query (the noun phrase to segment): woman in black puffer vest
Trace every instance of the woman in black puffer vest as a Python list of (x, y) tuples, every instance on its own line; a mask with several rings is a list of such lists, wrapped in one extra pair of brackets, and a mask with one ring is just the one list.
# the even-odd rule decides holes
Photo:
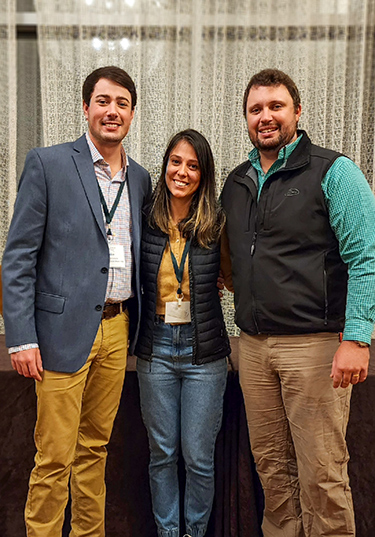
[(180, 537), (179, 492), (177, 465), (180, 443), (186, 467), (186, 484), (184, 502), (185, 528), (190, 537), (204, 537), (211, 510), (214, 492), (214, 448), (222, 417), (222, 409), (230, 347), (223, 319), (217, 285), (220, 263), (220, 249), (219, 240), (224, 218), (216, 203), (214, 164), (211, 149), (206, 139), (197, 131), (190, 129), (176, 134), (170, 142), (164, 156), (161, 175), (155, 189), (150, 210), (144, 219), (141, 274), (143, 290), (141, 328), (136, 351), (143, 420), (147, 428), (151, 453), (149, 470), (153, 509), (159, 537)]

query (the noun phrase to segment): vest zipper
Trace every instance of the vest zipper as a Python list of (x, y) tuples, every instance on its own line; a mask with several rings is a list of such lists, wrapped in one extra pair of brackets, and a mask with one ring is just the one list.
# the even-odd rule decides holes
[[(323, 272), (324, 293), (324, 325), (327, 326), (328, 324), (328, 301), (327, 282), (327, 272), (325, 266)], [(324, 264), (325, 262), (325, 257), (324, 259)]]
[(191, 321), (192, 333), (192, 344), (193, 350), (192, 365), (196, 365), (197, 346), (196, 339), (197, 328), (196, 328), (195, 305), (195, 295), (193, 289), (193, 281), (192, 258), (191, 251), (189, 252), (188, 265), (189, 278), (190, 298)]
[[(259, 204), (256, 200), (256, 209), (254, 223), (254, 230), (251, 243), (250, 254), (252, 258), (255, 252), (257, 236), (258, 218), (258, 210)], [(256, 303), (255, 298), (253, 293), (251, 297), (252, 305), (252, 314), (253, 320), (255, 327), (257, 333), (259, 333), (258, 323), (256, 317)], [(251, 264), (251, 279), (253, 283), (254, 277), (254, 266), (252, 261)]]
[(252, 239), (251, 247), (250, 252), (251, 256), (253, 256), (254, 255), (256, 243), (257, 233), (258, 232), (254, 231)]

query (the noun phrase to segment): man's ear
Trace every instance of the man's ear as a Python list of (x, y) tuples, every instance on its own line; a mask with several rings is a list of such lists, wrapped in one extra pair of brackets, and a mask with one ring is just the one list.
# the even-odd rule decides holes
[(84, 100), (83, 102), (83, 110), (86, 120), (88, 119), (88, 115), (89, 105), (88, 106)]
[(299, 120), (301, 115), (302, 109), (302, 108), (301, 104), (299, 104), (296, 110), (296, 118), (297, 124)]

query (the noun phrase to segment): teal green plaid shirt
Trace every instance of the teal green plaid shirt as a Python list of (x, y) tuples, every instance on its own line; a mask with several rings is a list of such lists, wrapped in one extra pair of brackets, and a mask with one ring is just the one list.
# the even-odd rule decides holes
[[(322, 181), (322, 188), (329, 214), (330, 224), (339, 243), (340, 254), (343, 260), (347, 264), (349, 275), (345, 326), (343, 340), (357, 340), (370, 343), (375, 320), (375, 198), (363, 174), (356, 164), (346, 157), (340, 157), (335, 160)], [(300, 141), (301, 135), (297, 140), (281, 149), (276, 160), (265, 175), (260, 165), (259, 152), (255, 147), (249, 154), (249, 160), (258, 173), (258, 200), (265, 181), (274, 173), (286, 164), (287, 160)]]

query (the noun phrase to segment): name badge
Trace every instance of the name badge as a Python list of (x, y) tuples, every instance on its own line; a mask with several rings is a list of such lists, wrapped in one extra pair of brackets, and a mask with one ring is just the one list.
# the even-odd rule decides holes
[(183, 324), (191, 322), (190, 301), (181, 302), (166, 302), (165, 317), (165, 323), (170, 323)]
[(110, 241), (109, 244), (110, 262), (109, 264), (110, 268), (125, 268), (125, 256), (124, 247), (121, 245), (110, 244), (112, 243)]

